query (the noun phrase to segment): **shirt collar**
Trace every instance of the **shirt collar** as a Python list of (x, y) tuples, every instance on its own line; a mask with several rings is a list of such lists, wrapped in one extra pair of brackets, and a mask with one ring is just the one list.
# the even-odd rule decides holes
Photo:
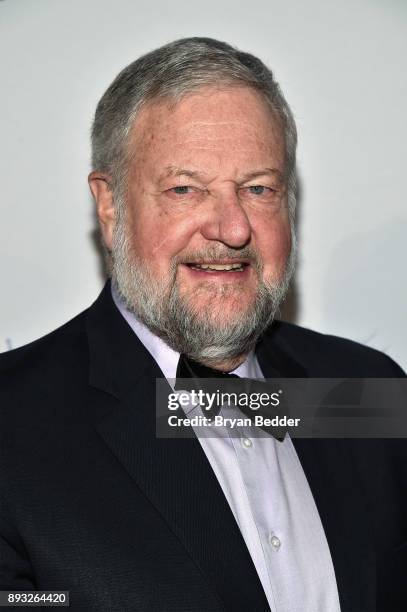
[[(115, 286), (115, 282), (111, 282), (111, 288), (113, 300), (116, 306), (133, 331), (158, 364), (166, 379), (175, 379), (180, 353), (169, 347), (164, 341), (149, 330), (147, 326), (140, 321), (133, 313), (129, 311), (121, 299)], [(245, 361), (232, 372), (243, 378), (264, 378), (254, 351), (251, 351)]]

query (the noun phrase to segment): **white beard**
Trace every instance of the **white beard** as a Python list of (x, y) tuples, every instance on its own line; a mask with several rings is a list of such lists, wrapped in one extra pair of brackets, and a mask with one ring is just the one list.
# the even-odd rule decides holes
[(214, 310), (210, 313), (200, 311), (190, 305), (186, 296), (180, 295), (176, 279), (178, 262), (175, 257), (171, 263), (169, 279), (157, 281), (149, 271), (149, 264), (132, 255), (123, 216), (119, 211), (113, 237), (112, 259), (113, 257), (112, 279), (121, 298), (129, 310), (155, 334), (162, 338), (171, 348), (197, 361), (204, 362), (209, 365), (226, 360), (233, 359), (251, 350), (263, 332), (271, 323), (279, 307), (286, 295), (294, 269), (296, 248), (294, 232), (292, 230), (292, 248), (282, 276), (277, 282), (265, 282), (261, 275), (262, 265), (257, 254), (248, 246), (240, 250), (228, 248), (224, 246), (213, 246), (194, 256), (213, 260), (230, 257), (250, 258), (254, 263), (258, 278), (257, 290), (253, 305), (231, 320), (222, 319), (222, 309)]

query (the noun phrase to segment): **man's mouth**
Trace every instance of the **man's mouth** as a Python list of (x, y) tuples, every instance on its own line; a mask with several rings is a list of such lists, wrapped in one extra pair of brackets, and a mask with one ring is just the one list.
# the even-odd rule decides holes
[(244, 270), (249, 264), (244, 262), (238, 263), (223, 264), (211, 263), (189, 263), (187, 264), (189, 268), (200, 270), (207, 272), (231, 272), (229, 271), (238, 272), (243, 272)]

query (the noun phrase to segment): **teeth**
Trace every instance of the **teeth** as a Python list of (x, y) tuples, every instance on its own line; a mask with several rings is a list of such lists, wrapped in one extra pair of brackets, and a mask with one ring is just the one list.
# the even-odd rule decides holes
[(194, 264), (194, 267), (202, 269), (220, 270), (224, 271), (235, 270), (243, 270), (243, 264), (239, 263), (235, 263), (231, 264)]

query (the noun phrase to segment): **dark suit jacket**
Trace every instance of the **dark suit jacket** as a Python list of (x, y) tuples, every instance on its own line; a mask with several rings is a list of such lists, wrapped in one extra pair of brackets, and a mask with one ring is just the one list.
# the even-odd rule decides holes
[[(155, 438), (155, 378), (164, 375), (114, 306), (108, 284), (95, 304), (61, 328), (34, 343), (1, 356), (0, 473), (0, 590), (70, 590), (72, 610), (175, 612), (264, 611), (269, 608), (249, 553), (225, 498), (197, 439), (168, 440)], [(295, 440), (295, 445), (316, 501), (331, 550), (343, 612), (407, 611), (406, 446), (404, 441)], [(342, 339), (325, 336), (284, 323), (275, 323), (259, 345), (257, 356), (265, 376), (308, 377), (401, 377), (402, 371), (385, 355)]]

